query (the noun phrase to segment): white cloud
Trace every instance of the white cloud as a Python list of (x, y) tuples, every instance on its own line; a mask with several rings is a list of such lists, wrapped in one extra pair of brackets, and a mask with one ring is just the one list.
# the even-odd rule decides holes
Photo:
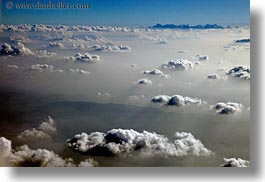
[(143, 84), (150, 85), (152, 84), (152, 81), (151, 80), (147, 78), (142, 78), (144, 79), (140, 79), (135, 83), (139, 84)]
[(239, 112), (241, 112), (241, 111), (243, 107), (244, 106), (240, 103), (228, 102), (226, 103), (220, 102), (210, 107), (213, 109), (215, 109), (218, 114), (231, 114)]
[(38, 58), (48, 58), (56, 56), (56, 53), (54, 52), (50, 52), (46, 50), (39, 50), (35, 51), (35, 56)]
[(0, 137), (0, 159), (5, 157), (9, 155), (10, 154), (12, 150), (11, 141), (7, 139), (4, 137)]
[(90, 50), (95, 51), (110, 52), (120, 52), (131, 51), (131, 48), (129, 46), (125, 45), (121, 45), (117, 46), (112, 44), (108, 44), (104, 45), (95, 45), (90, 47)]
[(47, 140), (51, 140), (51, 136), (48, 134), (38, 129), (34, 128), (31, 128), (33, 129), (23, 131), (23, 132), (18, 135), (17, 138), (21, 140), (43, 140), (43, 139)]
[(156, 75), (160, 75), (162, 77), (167, 77), (165, 78), (170, 77), (168, 75), (164, 74), (161, 70), (157, 69), (152, 69), (154, 70), (146, 70), (142, 73), (145, 74)]
[(62, 43), (58, 42), (50, 42), (48, 47), (55, 48), (64, 48), (65, 47)]
[(227, 73), (227, 75), (230, 75), (231, 76), (240, 78), (250, 80), (250, 68), (248, 66), (244, 66), (240, 65), (241, 66), (236, 66), (230, 69)]
[(250, 167), (250, 162), (246, 160), (244, 160), (240, 158), (231, 158), (227, 159), (229, 158), (224, 158), (224, 164), (221, 165), (221, 167)]
[(19, 42), (17, 42), (16, 45), (12, 46), (10, 44), (6, 43), (3, 44), (0, 51), (0, 55), (6, 56), (10, 55), (14, 56), (23, 55), (21, 56), (30, 55), (34, 55), (34, 53), (29, 49), (25, 47), (23, 43)]
[(7, 65), (7, 68), (14, 69), (19, 69), (19, 66), (17, 65)]
[(88, 71), (77, 68), (75, 69), (69, 69), (70, 72), (78, 73), (84, 75), (88, 75), (91, 73), (89, 72)]
[(211, 74), (207, 76), (207, 79), (220, 79), (220, 76), (217, 74)]
[(76, 167), (74, 166), (83, 167), (93, 167), (98, 165), (98, 163), (92, 159), (90, 158), (89, 158), (84, 161), (82, 161), (78, 164), (76, 164), (72, 158), (68, 158), (64, 159), (52, 151), (50, 151), (46, 149), (38, 149), (34, 150), (29, 148), (28, 145), (24, 145), (16, 148), (17, 149), (12, 149), (12, 142), (9, 140), (1, 136), (0, 141), (0, 158), (1, 162), (0, 165), (16, 167)]
[(197, 66), (201, 64), (201, 62), (197, 61), (196, 60), (195, 65), (197, 65)]
[(67, 159), (65, 160), (60, 157), (54, 153), (54, 152), (43, 149), (32, 150), (26, 145), (21, 146), (17, 148), (17, 150), (13, 152), (12, 150), (11, 141), (1, 136), (0, 141), (0, 152), (1, 156), (0, 156), (5, 162), (8, 166), (13, 166), (24, 167), (22, 166), (29, 167), (35, 167), (33, 166), (40, 167), (60, 167), (73, 166), (72, 161), (71, 159)]
[(63, 70), (58, 69), (54, 69), (54, 66), (53, 65), (43, 64), (33, 64), (35, 65), (30, 65), (32, 66), (28, 69), (33, 70), (40, 71), (40, 72), (44, 71), (59, 72), (63, 72)]
[(65, 159), (62, 158), (53, 152), (45, 149), (40, 149), (34, 150), (30, 149), (27, 145), (23, 145), (18, 148), (15, 152), (10, 154), (7, 158), (8, 163), (12, 166), (25, 167), (72, 167), (74, 166), (73, 161), (71, 158)]
[(201, 54), (197, 55), (198, 60), (203, 61), (205, 61), (209, 60), (209, 56), (207, 55), (199, 55)]
[(97, 95), (101, 97), (111, 97), (111, 94), (106, 92), (104, 93), (105, 92), (101, 93), (103, 92), (98, 92)]
[(151, 102), (156, 103), (166, 103), (168, 105), (180, 106), (184, 106), (188, 104), (194, 104), (199, 105), (203, 103), (205, 103), (207, 102), (197, 98), (192, 98), (179, 95), (168, 96), (166, 95), (160, 95), (153, 97), (151, 100)]
[(53, 70), (54, 68), (54, 66), (53, 65), (43, 64), (33, 64), (35, 65), (31, 65), (30, 69), (33, 70), (40, 70), (38, 71), (47, 70)]
[(94, 160), (92, 158), (88, 158), (90, 159), (87, 159), (83, 161), (81, 161), (78, 166), (79, 167), (93, 167), (98, 166), (98, 163)]
[(51, 116), (47, 116), (49, 117), (39, 125), (38, 129), (43, 131), (47, 133), (52, 133), (56, 132), (55, 121)]
[(179, 59), (177, 60), (172, 60), (167, 63), (168, 64), (163, 64), (162, 67), (163, 68), (177, 70), (187, 70), (193, 68), (193, 63), (187, 60), (183, 59)]
[(151, 102), (156, 103), (167, 103), (169, 101), (171, 97), (166, 95), (160, 95), (153, 97), (151, 100)]
[(137, 152), (137, 156), (141, 155), (146, 157), (151, 156), (157, 155), (164, 156), (176, 156), (174, 157), (190, 155), (201, 156), (206, 156), (214, 154), (213, 152), (208, 149), (202, 144), (200, 140), (196, 139), (191, 133), (181, 132), (176, 132), (174, 141), (170, 142), (168, 138), (162, 135), (157, 134), (153, 132), (144, 131), (141, 133), (136, 131), (132, 129), (127, 130), (125, 129), (112, 129), (106, 133), (98, 132), (92, 132), (91, 134), (83, 133), (75, 135), (72, 139), (67, 140), (68, 146), (74, 150), (91, 155), (130, 155), (134, 152)]
[(77, 54), (68, 58), (68, 60), (77, 61), (90, 63), (94, 63), (100, 61), (100, 57), (97, 55), (91, 55), (88, 53), (83, 54), (79, 53), (77, 53)]
[(49, 140), (52, 139), (51, 135), (55, 134), (56, 130), (54, 118), (53, 120), (49, 115), (48, 118), (39, 125), (38, 128), (33, 128), (29, 130), (26, 130), (21, 133), (17, 136), (18, 139), (23, 140), (34, 140), (45, 139)]

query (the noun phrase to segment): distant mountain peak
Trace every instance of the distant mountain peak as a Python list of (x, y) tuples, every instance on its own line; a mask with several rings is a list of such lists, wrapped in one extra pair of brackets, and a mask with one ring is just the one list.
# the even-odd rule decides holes
[(173, 24), (163, 24), (165, 25), (158, 23), (157, 24), (150, 27), (149, 28), (166, 29), (219, 29), (230, 28), (228, 27), (224, 27), (220, 25), (214, 24), (197, 25), (181, 24), (177, 25)]

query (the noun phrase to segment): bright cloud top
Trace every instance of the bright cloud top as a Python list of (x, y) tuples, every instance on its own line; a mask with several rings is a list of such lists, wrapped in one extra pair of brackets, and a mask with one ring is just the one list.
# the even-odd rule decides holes
[(0, 55), (6, 56), (10, 55), (14, 56), (23, 55), (21, 56), (29, 55), (33, 55), (34, 53), (29, 49), (25, 47), (23, 43), (18, 42), (18, 43), (15, 44), (17, 45), (11, 46), (10, 44), (6, 43), (3, 44), (0, 51)]
[(62, 72), (64, 71), (59, 69), (57, 70), (56, 68), (55, 70), (53, 65), (45, 64), (33, 64), (35, 65), (30, 65), (32, 66), (28, 69), (42, 72), (43, 71), (58, 72)]
[(176, 70), (185, 70), (192, 69), (193, 67), (193, 63), (187, 60), (183, 59), (180, 59), (176, 60), (172, 60), (167, 63), (168, 64), (164, 64), (163, 63), (162, 68)]
[(91, 55), (88, 53), (83, 54), (79, 53), (77, 53), (77, 54), (68, 58), (69, 60), (83, 62), (90, 63), (94, 63), (100, 61), (100, 57), (97, 55)]
[(51, 151), (44, 149), (37, 149), (35, 150), (31, 149), (26, 145), (25, 145), (18, 147), (14, 150), (12, 150), (12, 142), (9, 140), (1, 136), (0, 141), (0, 158), (5, 164), (6, 165), (16, 167), (73, 167), (77, 166), (84, 167), (92, 167), (97, 165), (97, 161), (96, 163), (93, 159), (88, 159), (84, 161), (82, 161), (78, 164), (75, 164), (74, 160), (71, 158), (64, 159), (52, 151)]
[(174, 157), (190, 155), (201, 156), (206, 156), (211, 155), (214, 153), (205, 147), (200, 140), (196, 139), (191, 133), (181, 132), (176, 132), (174, 142), (170, 142), (168, 138), (162, 135), (157, 134), (153, 132), (144, 131), (141, 133), (136, 131), (132, 129), (111, 129), (107, 133), (97, 132), (93, 132), (89, 134), (85, 133), (78, 134), (73, 137), (67, 141), (68, 146), (74, 150), (85, 154), (92, 155), (103, 155), (107, 156), (120, 155), (129, 155), (136, 152), (145, 157), (157, 155), (164, 156), (176, 156)]
[(117, 46), (112, 44), (108, 44), (104, 45), (95, 45), (90, 47), (91, 50), (94, 51), (109, 52), (122, 52), (131, 51), (131, 48), (129, 46), (125, 45), (121, 45)]
[(250, 167), (250, 162), (246, 160), (244, 160), (240, 158), (224, 158), (224, 164), (221, 165), (221, 167)]
[(168, 77), (168, 75), (164, 74), (161, 70), (157, 69), (152, 69), (154, 70), (146, 70), (142, 73), (144, 74), (155, 75), (160, 75), (162, 77)]
[(228, 75), (239, 78), (250, 80), (250, 68), (248, 66), (244, 66), (240, 65), (241, 66), (236, 66), (230, 69), (227, 74)]
[(167, 105), (176, 106), (186, 106), (184, 105), (192, 104), (199, 105), (203, 103), (205, 103), (207, 102), (197, 98), (192, 98), (180, 95), (166, 96), (168, 95), (160, 95), (153, 97), (151, 100), (151, 102), (156, 103), (166, 103)]
[(51, 135), (55, 134), (56, 130), (55, 121), (49, 115), (48, 118), (39, 125), (38, 128), (33, 128), (29, 130), (26, 130), (21, 133), (17, 136), (18, 139), (23, 140), (33, 140), (46, 139), (50, 140), (51, 139)]
[(235, 113), (240, 112), (242, 111), (243, 105), (240, 103), (228, 102), (226, 103), (220, 102), (216, 104), (212, 106), (211, 105), (212, 109), (215, 109), (218, 114), (231, 114)]
[(147, 78), (142, 78), (144, 79), (140, 79), (135, 83), (139, 84), (152, 85), (152, 81), (151, 80)]

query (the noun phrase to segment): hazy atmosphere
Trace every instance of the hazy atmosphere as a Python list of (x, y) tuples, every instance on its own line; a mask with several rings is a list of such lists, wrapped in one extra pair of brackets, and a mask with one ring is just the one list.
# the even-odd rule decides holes
[[(61, 10), (18, 9), (16, 1), (12, 1), (12, 9), (9, 2), (3, 1), (0, 30), (0, 101), (1, 105), (0, 120), (0, 166), (39, 167), (110, 167), (118, 166), (127, 167), (149, 166), (164, 167), (248, 167), (250, 163), (250, 48), (249, 1), (231, 2), (212, 1), (207, 7), (205, 3), (199, 5), (196, 1), (168, 1), (166, 5), (163, 0), (154, 2), (145, 1), (141, 6), (140, 2), (127, 1), (120, 4), (115, 1), (105, 2), (99, 0), (85, 2), (91, 6), (87, 9)], [(210, 6), (219, 9), (213, 16), (207, 16), (211, 13)], [(196, 17), (198, 6), (206, 10)], [(170, 11), (174, 6), (182, 10), (178, 12)], [(130, 15), (122, 16), (127, 6)], [(32, 11), (37, 17), (26, 18)], [(51, 12), (44, 18), (41, 14)], [(53, 21), (52, 15), (59, 17)], [(144, 4), (149, 5), (145, 12)], [(71, 4), (83, 2), (64, 2)], [(161, 6), (161, 12), (155, 11)], [(230, 2), (230, 8), (225, 7)], [(102, 12), (100, 8), (108, 10)], [(67, 22), (65, 18), (70, 17)]]

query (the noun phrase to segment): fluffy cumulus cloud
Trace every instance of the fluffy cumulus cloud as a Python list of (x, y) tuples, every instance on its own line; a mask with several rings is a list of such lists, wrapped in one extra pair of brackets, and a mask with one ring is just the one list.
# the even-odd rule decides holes
[(51, 151), (44, 149), (37, 149), (35, 150), (31, 149), (26, 145), (24, 145), (12, 150), (12, 142), (9, 140), (1, 136), (0, 141), (0, 158), (4, 164), (0, 164), (4, 166), (25, 167), (73, 167), (77, 166), (84, 167), (92, 167), (98, 164), (92, 159), (88, 159), (84, 161), (82, 161), (78, 164), (75, 163), (73, 159), (70, 158), (64, 159), (52, 151)]
[(139, 84), (143, 84), (150, 85), (152, 84), (152, 81), (151, 80), (147, 78), (142, 78), (144, 79), (140, 79), (135, 83)]
[(187, 70), (193, 68), (193, 63), (187, 60), (183, 59), (179, 59), (177, 60), (172, 60), (167, 63), (168, 64), (164, 64), (163, 63), (162, 68), (176, 70)]
[(6, 43), (5, 43), (1, 46), (0, 55), (5, 56), (11, 55), (14, 56), (23, 55), (21, 56), (30, 55), (34, 55), (34, 53), (29, 49), (25, 47), (23, 43), (19, 42), (17, 42), (16, 45), (12, 46), (10, 44)]
[(212, 80), (220, 79), (220, 76), (217, 74), (209, 74), (207, 77), (207, 79), (214, 79)]
[(151, 102), (156, 103), (168, 103), (168, 101), (169, 101), (171, 97), (166, 95), (160, 95), (153, 97), (151, 100)]
[(75, 69), (69, 69), (70, 72), (77, 73), (84, 75), (88, 75), (91, 73), (89, 72), (88, 71), (77, 68)]
[(227, 75), (228, 75), (239, 78), (250, 80), (250, 68), (247, 66), (239, 65), (241, 66), (236, 66), (230, 69), (227, 73)]
[(93, 160), (95, 159), (89, 158), (85, 160), (80, 162), (78, 165), (78, 167), (94, 167), (98, 166), (98, 165), (97, 161)]
[(35, 65), (31, 65), (30, 69), (33, 70), (40, 70), (38, 71), (47, 70), (53, 70), (54, 68), (54, 66), (53, 65), (43, 64), (33, 64)]
[(229, 158), (224, 158), (224, 163), (220, 166), (223, 167), (250, 167), (250, 162), (246, 160), (244, 160), (240, 158), (231, 158), (227, 159)]
[(129, 46), (125, 45), (121, 45), (117, 46), (112, 44), (108, 44), (104, 45), (95, 45), (90, 47), (90, 50), (95, 51), (110, 52), (122, 52), (131, 51), (131, 48)]
[(71, 158), (65, 159), (62, 158), (58, 155), (51, 151), (45, 149), (41, 149), (33, 150), (31, 149), (26, 145), (25, 145), (18, 147), (16, 152), (10, 154), (7, 158), (8, 163), (12, 166), (25, 167), (72, 167), (74, 166), (73, 161)]
[(103, 155), (101, 156), (129, 155), (133, 156), (133, 152), (137, 152), (137, 156), (142, 156), (149, 157), (157, 155), (164, 156), (176, 156), (174, 157), (190, 155), (201, 156), (206, 156), (214, 154), (213, 152), (205, 147), (200, 140), (196, 139), (191, 133), (181, 132), (176, 132), (174, 141), (170, 142), (168, 138), (162, 135), (152, 132), (144, 131), (141, 133), (136, 131), (132, 129), (112, 129), (105, 133), (99, 132), (93, 132), (89, 134), (85, 133), (78, 134), (73, 137), (67, 141), (68, 146), (74, 150), (88, 155)]
[(153, 97), (151, 100), (151, 102), (156, 103), (165, 103), (166, 105), (175, 106), (184, 106), (190, 104), (194, 104), (199, 105), (206, 102), (200, 99), (196, 98), (192, 98), (180, 95), (166, 96), (168, 95), (160, 95)]
[(91, 55), (88, 53), (83, 54), (79, 53), (77, 53), (77, 54), (68, 58), (68, 60), (83, 62), (90, 63), (94, 63), (100, 61), (100, 57), (97, 55)]
[(52, 137), (50, 136), (56, 133), (56, 128), (54, 118), (53, 120), (50, 116), (37, 127), (39, 128), (34, 128), (27, 130), (24, 131), (17, 136), (18, 139), (23, 140), (33, 140), (46, 139), (50, 140)]
[(33, 64), (35, 65), (30, 65), (32, 66), (28, 69), (33, 70), (40, 71), (40, 72), (44, 71), (59, 72), (63, 72), (63, 70), (58, 69), (54, 69), (54, 66), (53, 65), (45, 64)]
[(33, 129), (23, 131), (23, 132), (18, 135), (17, 138), (21, 140), (39, 140), (39, 139), (43, 140), (43, 139), (47, 140), (51, 140), (51, 136), (48, 134), (38, 129), (34, 128), (31, 128)]
[(56, 56), (56, 53), (55, 52), (51, 52), (46, 50), (39, 50), (35, 51), (35, 56), (38, 58), (48, 58)]
[(198, 54), (197, 56), (198, 60), (203, 61), (208, 61), (209, 60), (209, 56), (207, 55), (202, 55)]
[(7, 156), (11, 153), (12, 149), (11, 145), (11, 141), (9, 140), (4, 137), (0, 137), (0, 159), (1, 159)]
[(242, 111), (243, 105), (240, 103), (228, 102), (226, 103), (220, 102), (210, 107), (215, 110), (217, 110), (215, 111), (219, 114), (231, 114), (235, 113), (240, 112)]
[(50, 42), (48, 46), (48, 47), (55, 48), (64, 48), (65, 47), (62, 43), (58, 42)]
[(160, 75), (162, 77), (166, 77), (167, 79), (168, 75), (164, 74), (161, 70), (157, 69), (152, 69), (154, 70), (146, 70), (142, 73), (144, 74), (155, 75)]

